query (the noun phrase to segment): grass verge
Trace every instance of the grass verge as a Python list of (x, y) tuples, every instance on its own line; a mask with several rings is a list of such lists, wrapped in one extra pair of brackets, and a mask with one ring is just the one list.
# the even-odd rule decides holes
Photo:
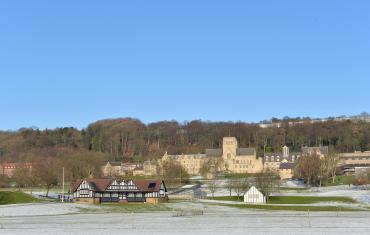
[[(304, 196), (271, 196), (269, 200), (269, 204), (310, 204), (324, 202), (336, 202), (349, 203), (353, 203), (357, 202), (353, 199), (348, 197), (324, 197)], [(227, 201), (243, 201), (243, 197), (239, 197), (235, 196), (220, 196), (218, 197), (213, 197), (215, 198), (209, 197), (208, 199), (212, 200)]]
[(39, 202), (42, 200), (32, 197), (32, 196), (22, 192), (23, 191), (0, 191), (0, 205), (12, 204), (27, 203)]
[(300, 211), (316, 211), (314, 212), (323, 211), (331, 211), (335, 212), (346, 211), (363, 211), (363, 210), (355, 208), (346, 207), (326, 206), (306, 206), (286, 205), (288, 206), (282, 205), (257, 205), (237, 204), (232, 205), (226, 204), (222, 204), (222, 205), (240, 208), (258, 209), (267, 210), (279, 210)]
[(142, 213), (149, 212), (166, 211), (170, 211), (171, 209), (164, 203), (155, 204), (139, 203), (103, 203), (100, 208), (106, 212), (110, 212), (115, 213), (113, 212), (130, 213)]

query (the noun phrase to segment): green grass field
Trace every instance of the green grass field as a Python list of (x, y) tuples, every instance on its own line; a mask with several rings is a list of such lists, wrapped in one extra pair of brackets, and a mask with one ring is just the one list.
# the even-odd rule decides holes
[[(349, 203), (353, 203), (357, 202), (353, 199), (348, 197), (323, 197), (303, 196), (271, 196), (269, 200), (269, 204), (310, 204), (324, 202), (338, 202)], [(213, 197), (215, 198), (210, 197), (207, 199), (223, 201), (243, 201), (243, 197), (240, 197), (239, 200), (238, 200), (237, 196), (221, 196), (219, 197)]]
[(269, 204), (310, 204), (324, 202), (338, 202), (349, 203), (353, 203), (357, 202), (353, 199), (348, 197), (324, 197), (304, 196), (272, 196), (271, 198), (270, 196)]
[(359, 209), (347, 207), (327, 206), (306, 206), (286, 205), (288, 206), (282, 205), (256, 205), (238, 204), (230, 205), (226, 204), (222, 204), (225, 205), (240, 208), (260, 209), (267, 210), (279, 210), (300, 211), (349, 211), (362, 211)]
[(42, 201), (31, 196), (20, 191), (0, 191), (0, 205), (10, 204), (27, 203), (37, 202)]

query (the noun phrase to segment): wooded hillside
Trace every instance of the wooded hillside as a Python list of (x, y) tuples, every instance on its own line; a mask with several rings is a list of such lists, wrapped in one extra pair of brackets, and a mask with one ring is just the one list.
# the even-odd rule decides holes
[(87, 154), (96, 154), (105, 160), (120, 161), (139, 161), (150, 158), (159, 158), (166, 150), (170, 153), (194, 153), (203, 152), (207, 148), (217, 148), (222, 146), (222, 136), (237, 136), (240, 147), (257, 147), (258, 155), (263, 155), (263, 151), (269, 152), (280, 151), (281, 146), (285, 144), (290, 147), (292, 151), (300, 151), (301, 146), (333, 145), (338, 152), (351, 152), (355, 150), (370, 150), (370, 123), (357, 121), (338, 121), (330, 120), (325, 122), (289, 124), (289, 119), (280, 120), (281, 128), (274, 127), (262, 128), (257, 124), (251, 124), (240, 122), (208, 122), (196, 120), (191, 122), (181, 123), (174, 121), (167, 121), (145, 124), (137, 119), (123, 118), (121, 119), (102, 120), (91, 124), (85, 129), (81, 130), (74, 128), (58, 128), (51, 130), (40, 130), (32, 128), (23, 128), (16, 131), (0, 131), (0, 154), (1, 162), (9, 162), (28, 161), (36, 157), (54, 157), (59, 158)]

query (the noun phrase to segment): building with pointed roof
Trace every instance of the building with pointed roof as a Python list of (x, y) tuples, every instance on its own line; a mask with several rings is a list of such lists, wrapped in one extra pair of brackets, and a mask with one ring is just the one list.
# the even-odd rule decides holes
[(191, 154), (187, 154), (171, 155), (166, 152), (162, 158), (162, 162), (169, 161), (174, 161), (181, 165), (190, 175), (195, 175), (199, 174), (202, 167), (204, 163), (214, 162), (214, 165), (217, 165), (217, 170), (226, 172), (237, 173), (257, 173), (263, 171), (263, 159), (257, 157), (256, 150), (255, 148), (239, 148), (237, 140), (235, 137), (224, 137), (222, 149), (206, 149), (205, 153)]
[(115, 179), (81, 179), (76, 181), (73, 187), (73, 197), (76, 202), (94, 203), (115, 202), (138, 202), (155, 203), (164, 202), (168, 200), (166, 187), (164, 181), (159, 179), (151, 180), (124, 180), (120, 181)]

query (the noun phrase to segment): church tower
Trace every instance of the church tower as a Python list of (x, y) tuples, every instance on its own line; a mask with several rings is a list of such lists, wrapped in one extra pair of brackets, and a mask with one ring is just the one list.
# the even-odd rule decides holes
[(237, 139), (234, 137), (224, 137), (223, 140), (223, 159), (226, 160), (230, 160), (234, 159), (237, 154), (237, 150), (238, 146)]
[(283, 156), (284, 158), (288, 158), (289, 156), (289, 146), (288, 148), (285, 144), (283, 147)]

